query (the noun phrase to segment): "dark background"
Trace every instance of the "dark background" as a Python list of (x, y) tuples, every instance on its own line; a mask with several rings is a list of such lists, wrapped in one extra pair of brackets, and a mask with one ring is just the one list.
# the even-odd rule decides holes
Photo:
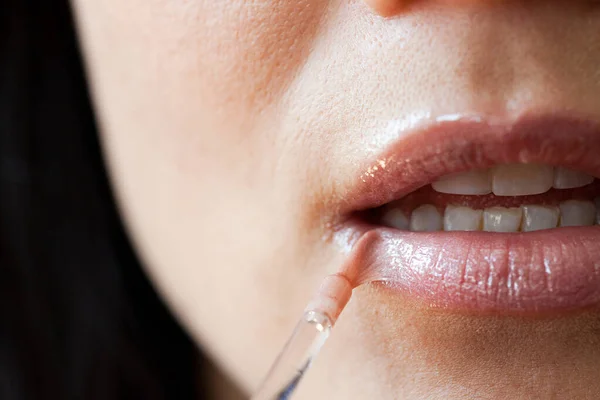
[(0, 400), (31, 399), (188, 399), (204, 397), (198, 381), (198, 369), (203, 364), (194, 346), (163, 305), (146, 279), (127, 240), (113, 201), (103, 164), (67, 0), (3, 0), (0, 10)]

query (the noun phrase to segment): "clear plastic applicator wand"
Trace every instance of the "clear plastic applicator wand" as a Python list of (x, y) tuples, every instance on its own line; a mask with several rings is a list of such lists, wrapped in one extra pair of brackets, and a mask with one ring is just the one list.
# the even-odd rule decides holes
[(338, 317), (350, 299), (353, 287), (346, 276), (339, 274), (327, 276), (316, 294), (306, 308), (304, 314), (258, 390), (251, 400), (271, 400), (275, 399), (282, 400), (290, 399), (294, 391), (315, 358), (328, 337)]

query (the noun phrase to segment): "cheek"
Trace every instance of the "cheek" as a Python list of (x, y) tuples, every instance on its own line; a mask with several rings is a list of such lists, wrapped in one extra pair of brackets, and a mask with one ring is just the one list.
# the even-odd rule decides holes
[[(133, 226), (149, 218), (144, 213), (155, 213), (158, 201), (162, 209), (176, 208), (181, 211), (191, 207), (195, 214), (215, 219), (227, 207), (229, 218), (252, 212), (254, 202), (264, 207), (267, 202), (265, 193), (275, 197), (280, 196), (293, 177), (277, 180), (277, 174), (285, 172), (292, 174), (299, 169), (286, 169), (302, 153), (297, 136), (282, 128), (278, 113), (286, 89), (303, 63), (328, 1), (188, 1), (138, 0), (89, 2), (74, 0), (97, 109), (116, 187), (123, 198), (123, 206)], [(244, 191), (248, 193), (244, 202), (236, 203)], [(147, 231), (140, 227), (140, 236)], [(141, 206), (129, 204), (140, 201)]]
[[(235, 145), (243, 141), (245, 149), (255, 141), (263, 144), (265, 130), (258, 126), (279, 104), (286, 89), (304, 63), (328, 3), (322, 0), (288, 1), (265, 0), (261, 1), (198, 1), (132, 0), (124, 1), (108, 0), (91, 4), (76, 0), (83, 40), (95, 42), (86, 48), (92, 71), (97, 95), (101, 114), (112, 114), (101, 119), (108, 124), (117, 119), (124, 121), (132, 128), (143, 124), (145, 135), (161, 130), (166, 137), (157, 137), (169, 148), (176, 146), (185, 152), (189, 145), (202, 141), (204, 153), (213, 154), (222, 148), (211, 148), (215, 142), (229, 142)], [(108, 106), (102, 97), (120, 105)], [(149, 109), (156, 109), (157, 113), (141, 115)], [(271, 143), (286, 138), (269, 138)]]
[[(277, 117), (286, 90), (304, 61), (328, 1), (208, 1), (108, 0), (96, 2), (74, 0), (105, 151), (116, 193), (129, 231), (151, 277), (176, 314), (204, 347), (245, 381), (255, 382), (262, 368), (251, 374), (241, 369), (256, 362), (258, 349), (270, 357), (262, 357), (266, 365), (277, 350), (271, 337), (283, 337), (296, 314), (290, 310), (302, 309), (305, 294), (317, 281), (301, 267), (324, 264), (307, 261), (315, 256), (314, 244), (319, 234), (302, 228), (311, 214), (305, 209), (312, 182), (304, 177), (306, 147)], [(264, 333), (260, 317), (267, 305), (276, 307), (280, 319)], [(237, 328), (242, 327), (248, 333), (241, 339)]]
[[(260, 1), (229, 1), (225, 2), (199, 1), (173, 4), (167, 1), (158, 2), (154, 7), (158, 12), (149, 20), (141, 20), (139, 25), (158, 27), (155, 35), (160, 42), (161, 52), (158, 62), (162, 67), (178, 74), (177, 81), (187, 87), (192, 80), (202, 92), (196, 94), (203, 98), (211, 111), (229, 111), (233, 108), (244, 113), (240, 116), (251, 119), (257, 112), (276, 104), (299, 68), (303, 65), (328, 3), (322, 0), (287, 1), (264, 0)], [(137, 0), (142, 7), (147, 3)]]

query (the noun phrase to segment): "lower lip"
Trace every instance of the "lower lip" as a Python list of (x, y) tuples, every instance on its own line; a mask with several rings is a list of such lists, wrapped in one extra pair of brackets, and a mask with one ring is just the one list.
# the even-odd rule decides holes
[(505, 313), (550, 313), (590, 308), (600, 304), (600, 227), (578, 227), (523, 233), (449, 232), (424, 233), (406, 232), (387, 228), (356, 224), (339, 233), (345, 237), (358, 238), (353, 246), (352, 271), (349, 275), (357, 285), (368, 282), (383, 281), (394, 292), (424, 302), (429, 307), (461, 311)]

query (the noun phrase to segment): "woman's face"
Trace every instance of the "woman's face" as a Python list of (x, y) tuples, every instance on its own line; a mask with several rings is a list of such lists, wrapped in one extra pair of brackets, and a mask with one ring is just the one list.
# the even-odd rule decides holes
[[(168, 304), (203, 350), (246, 391), (255, 388), (286, 339), (314, 289), (326, 274), (335, 272), (352, 254), (352, 246), (366, 229), (373, 240), (356, 259), (357, 269), (395, 270), (394, 282), (359, 286), (313, 369), (299, 389), (299, 398), (377, 399), (410, 398), (594, 398), (600, 391), (600, 317), (594, 309), (578, 310), (598, 302), (600, 251), (594, 243), (595, 228), (568, 228), (521, 233), (515, 231), (562, 225), (595, 223), (594, 189), (547, 189), (588, 185), (586, 176), (562, 174), (545, 167), (501, 167), (430, 187), (442, 175), (517, 162), (567, 166), (592, 174), (600, 172), (595, 121), (600, 121), (600, 9), (590, 1), (420, 1), (409, 4), (391, 0), (239, 0), (217, 1), (111, 0), (95, 1), (73, 0), (107, 159), (126, 225), (151, 278)], [(388, 211), (369, 212), (369, 226), (360, 210), (393, 202)], [(507, 230), (513, 233), (448, 232), (452, 229)], [(469, 206), (452, 214), (447, 205)]]

